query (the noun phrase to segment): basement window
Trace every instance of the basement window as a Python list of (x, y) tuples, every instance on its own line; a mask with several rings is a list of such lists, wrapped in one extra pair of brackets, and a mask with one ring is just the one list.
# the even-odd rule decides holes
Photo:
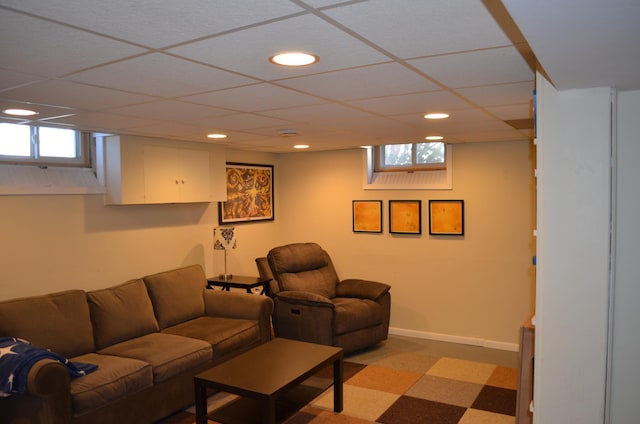
[(27, 164), (41, 166), (63, 166), (86, 167), (91, 167), (89, 149), (89, 135), (72, 129), (4, 123), (0, 123), (0, 162), (14, 164)]
[(384, 145), (366, 148), (363, 158), (364, 180), (363, 189), (368, 190), (452, 190), (453, 160), (453, 145), (442, 143), (407, 143), (403, 144)]

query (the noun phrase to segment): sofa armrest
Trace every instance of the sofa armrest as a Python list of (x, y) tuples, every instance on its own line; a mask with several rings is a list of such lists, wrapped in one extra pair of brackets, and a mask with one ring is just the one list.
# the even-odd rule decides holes
[(270, 338), (271, 330), (271, 317), (273, 310), (273, 300), (267, 296), (217, 290), (204, 289), (203, 295), (205, 304), (205, 314), (209, 316), (218, 317), (254, 320), (258, 321), (261, 331), (262, 339), (267, 342)]
[(72, 406), (70, 390), (70, 377), (67, 368), (59, 362), (52, 359), (43, 359), (35, 363), (31, 368), (27, 376), (27, 392), (23, 394), (16, 394), (0, 399), (1, 421), (9, 423), (30, 423), (57, 424), (70, 423), (72, 418)]
[(336, 292), (336, 297), (349, 297), (376, 300), (385, 294), (390, 290), (391, 286), (383, 283), (358, 279), (345, 279), (337, 285)]
[(327, 307), (332, 308), (335, 307), (333, 303), (329, 298), (315, 293), (303, 291), (282, 291), (284, 292), (279, 292), (276, 296), (277, 299), (288, 303), (311, 306)]

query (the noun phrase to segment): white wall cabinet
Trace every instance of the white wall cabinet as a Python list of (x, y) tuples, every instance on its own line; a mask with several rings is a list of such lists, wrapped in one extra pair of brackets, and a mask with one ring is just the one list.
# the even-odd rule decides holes
[(187, 148), (173, 146), (172, 142), (131, 136), (108, 136), (105, 140), (104, 148), (105, 154), (105, 178), (107, 189), (105, 200), (106, 204), (144, 204), (208, 202), (223, 200), (225, 158), (223, 149), (217, 146), (207, 146), (201, 149), (191, 146)]
[(211, 202), (210, 187), (210, 170), (209, 155), (207, 151), (151, 146), (144, 146), (144, 179), (145, 203), (204, 202)]

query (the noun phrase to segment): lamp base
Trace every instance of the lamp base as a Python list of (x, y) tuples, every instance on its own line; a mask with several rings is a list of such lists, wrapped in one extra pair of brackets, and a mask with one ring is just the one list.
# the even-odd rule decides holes
[(219, 274), (219, 279), (224, 280), (229, 280), (233, 278), (233, 275), (231, 274)]

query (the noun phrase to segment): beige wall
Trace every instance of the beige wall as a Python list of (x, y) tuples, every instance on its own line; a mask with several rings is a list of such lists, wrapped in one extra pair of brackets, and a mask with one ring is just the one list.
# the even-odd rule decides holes
[[(363, 191), (362, 186), (362, 154), (360, 150), (272, 155), (228, 150), (227, 161), (275, 164), (275, 221), (237, 225), (238, 248), (229, 254), (228, 267), (235, 274), (256, 274), (254, 258), (265, 254), (273, 246), (287, 242), (316, 241), (330, 252), (340, 276), (377, 279), (393, 285), (392, 327), (426, 336), (445, 335), (465, 341), (483, 340), (512, 346), (517, 340), (518, 326), (532, 311), (533, 271), (530, 258), (533, 254), (532, 171), (530, 147), (527, 142), (466, 144), (455, 146), (453, 191)], [(91, 289), (105, 287), (147, 274), (192, 263), (202, 263), (210, 276), (222, 271), (222, 253), (211, 250), (211, 230), (217, 223), (217, 204), (118, 206), (104, 206), (102, 195), (68, 196), (0, 196), (2, 251), (0, 258), (0, 300), (72, 288)], [(427, 200), (441, 198), (465, 199), (465, 238), (432, 238), (428, 236)], [(390, 236), (387, 230), (388, 199), (420, 199), (423, 203), (423, 234), (419, 236)], [(351, 202), (355, 199), (384, 199), (384, 234), (352, 233)]]

